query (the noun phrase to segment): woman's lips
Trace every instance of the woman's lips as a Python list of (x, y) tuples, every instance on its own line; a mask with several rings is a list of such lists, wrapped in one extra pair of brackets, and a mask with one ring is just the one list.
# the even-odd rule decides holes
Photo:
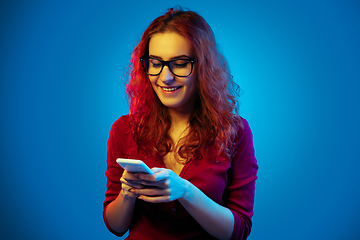
[(182, 87), (183, 86), (169, 87), (164, 87), (160, 86), (160, 88), (164, 91), (169, 93), (174, 92)]

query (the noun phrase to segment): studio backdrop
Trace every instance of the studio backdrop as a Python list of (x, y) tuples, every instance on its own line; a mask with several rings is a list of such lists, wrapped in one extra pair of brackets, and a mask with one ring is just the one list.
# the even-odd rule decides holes
[(274, 239), (278, 240), (323, 239), (359, 239), (360, 205), (359, 150), (360, 22), (360, 2), (355, 0), (297, 0), (215, 1), (211, 0), (187, 1), (25, 1), (1, 1), (0, 8), (0, 61), (1, 135), (0, 175), (1, 197), (0, 212), (1, 216), (0, 239), (117, 239), (106, 228), (102, 219), (102, 205), (106, 188), (106, 155), (109, 130), (115, 120), (128, 112), (124, 75), (134, 46), (139, 42), (142, 33), (154, 18), (164, 13), (168, 8), (180, 5), (197, 12), (205, 18), (213, 29), (221, 51), (229, 63), (232, 75), (241, 88), (240, 115), (247, 119), (253, 132), (255, 151), (259, 166), (251, 240)]

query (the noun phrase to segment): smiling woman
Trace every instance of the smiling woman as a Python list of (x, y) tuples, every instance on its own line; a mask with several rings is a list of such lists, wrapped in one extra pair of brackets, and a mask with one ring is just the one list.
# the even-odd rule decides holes
[[(170, 9), (166, 14), (155, 19), (144, 33), (140, 42), (133, 51), (131, 62), (131, 73), (127, 91), (130, 101), (130, 111), (128, 115), (120, 117), (112, 126), (108, 143), (108, 154), (106, 175), (108, 179), (106, 197), (104, 204), (104, 220), (109, 230), (120, 237), (129, 230), (128, 239), (246, 239), (251, 232), (255, 188), (258, 166), (255, 158), (251, 132), (246, 120), (237, 115), (236, 86), (232, 79), (226, 62), (217, 49), (214, 35), (210, 27), (203, 18), (194, 12), (180, 9)], [(153, 170), (153, 174), (126, 172), (116, 162), (116, 158), (141, 159)]]

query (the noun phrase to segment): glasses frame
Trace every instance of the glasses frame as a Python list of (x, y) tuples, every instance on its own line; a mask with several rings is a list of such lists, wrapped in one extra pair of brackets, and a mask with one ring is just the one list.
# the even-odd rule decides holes
[[(193, 66), (197, 61), (197, 59), (191, 59), (181, 58), (175, 59), (168, 61), (164, 61), (156, 58), (146, 57), (144, 56), (140, 58), (141, 64), (145, 73), (148, 75), (152, 76), (156, 76), (160, 75), (165, 65), (166, 66), (167, 66), (171, 73), (176, 76), (179, 77), (185, 77), (190, 76), (193, 70)], [(173, 72), (170, 66), (171, 63), (178, 60), (187, 60), (189, 61), (191, 65), (191, 69), (189, 74), (187, 75), (178, 75)], [(146, 69), (144, 60), (146, 60), (147, 59), (152, 59), (156, 60), (160, 62), (162, 67), (161, 68), (160, 72), (157, 74), (152, 74), (148, 73)]]

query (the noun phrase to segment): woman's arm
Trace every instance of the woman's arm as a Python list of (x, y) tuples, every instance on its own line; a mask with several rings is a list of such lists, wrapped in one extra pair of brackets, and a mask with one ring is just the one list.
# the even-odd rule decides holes
[(234, 226), (234, 217), (231, 211), (215, 202), (207, 196), (198, 188), (188, 181), (180, 177), (171, 170), (167, 169), (153, 168), (155, 174), (151, 175), (139, 174), (138, 178), (145, 180), (142, 185), (155, 186), (158, 188), (131, 189), (130, 191), (136, 194), (141, 195), (138, 198), (145, 201), (155, 203), (173, 201), (177, 199), (202, 227), (211, 235), (219, 239), (229, 239), (231, 238)]
[(124, 190), (121, 190), (117, 198), (113, 201), (107, 206), (105, 215), (108, 223), (112, 230), (113, 230), (118, 233), (125, 233), (128, 229), (131, 223), (133, 215), (135, 204), (136, 198), (128, 196), (124, 194), (123, 195)]
[(116, 161), (117, 158), (122, 158), (125, 156), (129, 141), (127, 137), (129, 133), (128, 122), (128, 116), (121, 116), (112, 126), (110, 132), (108, 141), (107, 162), (107, 168), (106, 173), (107, 181), (107, 190), (105, 194), (106, 198), (104, 202), (104, 213), (103, 213), (105, 224), (111, 232), (118, 236), (122, 236), (128, 229), (132, 221), (135, 204), (137, 195), (133, 194), (128, 191), (131, 187), (128, 182), (132, 182), (133, 179), (137, 179), (134, 175), (122, 169)]
[(108, 223), (111, 229), (118, 233), (125, 233), (128, 229), (131, 223), (133, 216), (137, 195), (128, 191), (133, 188), (144, 188), (140, 183), (139, 185), (139, 180), (135, 175), (124, 170), (122, 177), (120, 179), (121, 185), (121, 189), (116, 199), (114, 200), (107, 206), (105, 215)]
[(178, 199), (179, 201), (184, 207), (205, 230), (211, 235), (219, 239), (230, 239), (232, 235), (234, 226), (234, 217), (232, 213), (229, 209), (222, 206), (215, 202), (204, 194), (202, 191), (189, 182), (185, 185), (187, 185), (187, 189), (186, 193), (184, 197)]

